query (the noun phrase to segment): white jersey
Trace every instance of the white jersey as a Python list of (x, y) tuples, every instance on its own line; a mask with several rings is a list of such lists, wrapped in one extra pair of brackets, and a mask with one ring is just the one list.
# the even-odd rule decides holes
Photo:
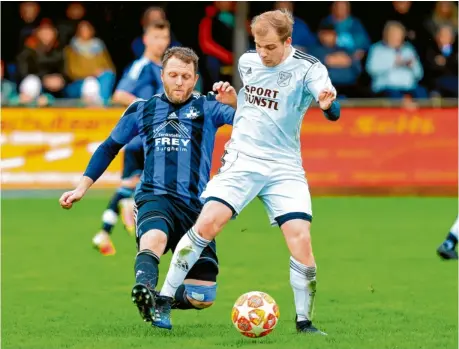
[(293, 48), (291, 53), (280, 65), (273, 67), (265, 67), (256, 51), (250, 51), (242, 55), (239, 60), (239, 70), (244, 87), (239, 91), (238, 98), (237, 112), (234, 118), (231, 140), (227, 147), (253, 157), (280, 162), (288, 162), (292, 160), (301, 161), (300, 131), (303, 118), (313, 98), (317, 101), (321, 91), (325, 89), (335, 90), (330, 81), (326, 67), (320, 63), (318, 59)]

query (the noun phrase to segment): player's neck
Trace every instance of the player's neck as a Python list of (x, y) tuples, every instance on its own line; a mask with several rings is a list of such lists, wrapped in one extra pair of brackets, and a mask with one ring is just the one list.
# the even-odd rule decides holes
[(283, 63), (288, 58), (292, 52), (293, 51), (293, 47), (291, 45), (285, 50), (284, 55), (280, 63), (279, 64)]
[(144, 53), (144, 57), (145, 57), (151, 61), (158, 65), (161, 65), (161, 57), (151, 53), (148, 53), (146, 50)]

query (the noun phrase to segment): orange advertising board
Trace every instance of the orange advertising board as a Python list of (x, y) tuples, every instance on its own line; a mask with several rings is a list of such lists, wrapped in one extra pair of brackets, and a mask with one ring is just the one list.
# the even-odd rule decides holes
[[(413, 187), (444, 187), (455, 188), (457, 184), (458, 154), (458, 108), (438, 109), (431, 108), (409, 111), (402, 109), (362, 108), (343, 108), (341, 119), (337, 122), (328, 122), (317, 108), (308, 112), (302, 126), (301, 138), (303, 162), (311, 188), (332, 188)], [(120, 117), (123, 109), (41, 109), (3, 108), (1, 121), (2, 131), (0, 140), (2, 145), (1, 167), (3, 188), (61, 188), (72, 187), (79, 179), (95, 149), (107, 136)], [(98, 187), (112, 187), (118, 185), (122, 159), (120, 155), (110, 166), (106, 173), (98, 182)], [(214, 174), (218, 168), (224, 145), (230, 136), (231, 127), (220, 129), (216, 141), (212, 170)]]

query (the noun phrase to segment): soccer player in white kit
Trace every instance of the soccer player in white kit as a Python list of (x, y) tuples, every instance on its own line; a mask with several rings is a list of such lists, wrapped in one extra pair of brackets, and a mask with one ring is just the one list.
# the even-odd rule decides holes
[[(244, 86), (237, 96), (233, 87), (226, 82), (214, 83), (214, 89), (220, 102), (237, 107), (231, 139), (225, 150), (220, 171), (207, 185), (201, 197), (207, 201), (196, 223), (178, 243), (161, 294), (172, 300), (178, 287), (182, 284), (187, 272), (198, 259), (203, 250), (218, 234), (230, 219), (240, 213), (247, 204), (258, 196), (264, 204), (271, 222), (281, 228), (290, 252), (290, 281), (293, 289), (296, 312), (296, 327), (299, 332), (305, 332), (325, 334), (312, 325), (312, 319), (316, 286), (316, 264), (311, 247), (310, 225), (312, 218), (311, 199), (301, 159), (300, 132), (303, 116), (314, 98), (329, 120), (338, 120), (340, 113), (339, 104), (335, 101), (336, 91), (332, 85), (326, 68), (315, 58), (291, 47), (293, 20), (291, 14), (283, 9), (264, 13), (254, 18), (251, 26), (256, 45), (256, 51), (244, 53), (239, 60), (239, 70)], [(156, 318), (152, 325), (170, 329), (170, 305), (156, 307)]]

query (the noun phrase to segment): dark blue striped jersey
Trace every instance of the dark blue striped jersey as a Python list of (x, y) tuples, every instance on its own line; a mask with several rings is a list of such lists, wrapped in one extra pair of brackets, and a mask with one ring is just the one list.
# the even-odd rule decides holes
[(212, 93), (205, 96), (193, 93), (187, 101), (181, 104), (172, 104), (164, 93), (154, 96), (148, 100), (137, 100), (129, 106), (107, 140), (103, 143), (93, 155), (86, 171), (85, 175), (95, 180), (103, 173), (122, 146), (126, 144), (139, 134), (141, 138), (145, 155), (145, 165), (138, 191), (153, 193), (157, 195), (169, 195), (178, 198), (195, 207), (201, 207), (200, 195), (210, 178), (211, 162), (216, 132), (219, 127), (226, 124), (232, 125), (235, 112), (233, 108), (218, 102)]

